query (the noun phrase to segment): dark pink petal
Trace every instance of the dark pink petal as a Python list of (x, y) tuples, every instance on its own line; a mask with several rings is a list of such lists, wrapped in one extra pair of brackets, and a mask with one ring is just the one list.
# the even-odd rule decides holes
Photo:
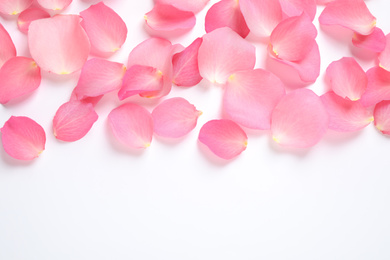
[(282, 21), (282, 10), (279, 1), (273, 0), (259, 0), (255, 1), (251, 0), (240, 0), (239, 4), (247, 25), (252, 33), (257, 36), (262, 37), (268, 37), (276, 26)]
[(285, 94), (284, 84), (275, 76), (270, 72), (260, 69), (235, 72), (230, 76), (227, 82), (223, 100), (223, 109), (227, 116), (234, 121), (242, 126), (254, 129), (260, 129), (264, 130), (270, 128), (271, 118), (272, 111), (279, 101)]
[(329, 115), (329, 128), (336, 131), (347, 132), (357, 131), (364, 128), (368, 125), (373, 121), (373, 117), (372, 113), (367, 109), (361, 105), (360, 101), (353, 101), (345, 99), (337, 95), (333, 92), (329, 92), (321, 96), (321, 99), (326, 108)]
[(155, 2), (161, 4), (165, 4), (174, 6), (179, 9), (185, 11), (189, 11), (195, 13), (196, 13), (202, 10), (210, 0), (155, 0)]
[(78, 140), (85, 136), (89, 132), (93, 125), (97, 120), (98, 116), (94, 109), (92, 104), (78, 101), (70, 101), (60, 106), (55, 115), (53, 121), (53, 127), (54, 135), (57, 139), (68, 142), (73, 142)]
[(76, 15), (57, 15), (51, 18), (41, 19), (30, 22), (28, 37), (30, 53), (33, 58), (42, 69), (48, 71), (58, 74), (70, 74), (82, 68), (88, 57), (90, 49), (90, 44), (86, 33), (80, 24), (80, 17)]
[(361, 35), (357, 33), (354, 33), (354, 38), (353, 36), (352, 42), (354, 46), (368, 50), (375, 52), (381, 52), (385, 49), (386, 43), (386, 38), (383, 32), (380, 28), (376, 27), (375, 27), (373, 32), (371, 34), (367, 35)]
[(183, 11), (171, 5), (160, 4), (156, 4), (153, 9), (149, 12), (145, 14), (144, 18), (148, 26), (153, 29), (159, 31), (189, 30), (195, 26), (196, 20), (194, 13), (187, 11)]
[(25, 33), (29, 32), (28, 31), (29, 26), (32, 21), (45, 18), (49, 18), (50, 16), (50, 14), (44, 10), (39, 8), (29, 8), (21, 13), (18, 17), (18, 22), (17, 22), (19, 30)]
[(33, 91), (39, 87), (41, 80), (41, 76), (40, 69), (35, 62), (35, 61), (29, 58), (21, 57), (15, 57), (10, 59), (1, 67), (0, 72), (0, 103), (4, 104), (13, 99), (27, 94)]
[(195, 106), (191, 104), (183, 98), (178, 97), (176, 98), (172, 98), (164, 101), (160, 104), (152, 111), (152, 115), (154, 127), (154, 132), (158, 135), (163, 137), (174, 138), (178, 138), (183, 136), (187, 134), (194, 129), (197, 123), (197, 120), (201, 113), (200, 111), (196, 110)]
[(0, 22), (0, 68), (2, 67), (5, 62), (11, 58), (16, 56), (16, 50), (13, 42), (10, 36)]
[(28, 8), (30, 7), (33, 2), (33, 0), (0, 0), (0, 13), (11, 15), (16, 15), (22, 12)]
[(244, 38), (249, 34), (249, 29), (241, 12), (240, 8), (239, 1), (235, 0), (221, 0), (212, 6), (208, 11), (206, 15), (205, 22), (205, 28), (207, 33), (208, 33), (218, 28), (224, 27), (228, 27), (230, 28)]
[(172, 59), (173, 69), (173, 83), (179, 86), (194, 86), (200, 82), (202, 78), (200, 75), (198, 65), (198, 51), (200, 46), (202, 42), (202, 38), (197, 38), (194, 42), (181, 52), (175, 54)]
[(315, 39), (317, 35), (317, 31), (315, 27), (312, 23), (310, 19), (306, 14), (302, 13), (300, 16), (292, 17), (286, 19), (279, 23), (276, 27), (271, 34), (270, 39), (270, 46), (271, 54), (275, 56), (280, 59), (290, 61), (298, 61), (303, 60), (306, 55), (315, 43)]
[(271, 129), (274, 140), (281, 145), (301, 148), (305, 148), (313, 146), (318, 143), (328, 129), (329, 117), (327, 112), (320, 98), (312, 91), (308, 89), (299, 89), (289, 93), (283, 97), (274, 110), (272, 114)]
[(375, 119), (374, 123), (377, 129), (383, 133), (383, 134), (390, 135), (390, 101), (382, 101), (375, 106), (374, 113), (374, 119)]
[(237, 71), (242, 70), (251, 69), (254, 67), (256, 59), (255, 52), (255, 47), (229, 28), (226, 27), (215, 30), (203, 36), (203, 41), (199, 49), (198, 59), (200, 75), (211, 82), (220, 84), (224, 84), (230, 75)]
[(372, 33), (376, 25), (376, 19), (370, 12), (363, 0), (338, 0), (329, 3), (325, 8), (319, 17), (320, 24), (325, 25), (339, 25), (350, 29), (360, 34), (364, 35), (368, 35)]
[(150, 113), (144, 108), (140, 106), (135, 104), (128, 103), (118, 107), (111, 111), (108, 117), (109, 123), (116, 138), (120, 141), (125, 145), (131, 148), (145, 148), (149, 147), (152, 140), (153, 132), (153, 120)]
[(242, 153), (246, 149), (248, 140), (246, 133), (241, 129), (241, 127), (234, 122), (226, 119), (220, 120), (212, 120), (203, 125), (200, 131), (199, 136), (199, 141), (206, 145), (214, 154), (221, 158), (228, 160), (232, 159)]
[(91, 43), (92, 51), (96, 54), (105, 56), (113, 53), (120, 49), (127, 37), (127, 29), (126, 25), (122, 19), (115, 11), (108, 7), (102, 2), (95, 5), (92, 5), (87, 9), (81, 12), (80, 14), (83, 19), (81, 22), (81, 24), (87, 33)]
[(384, 100), (390, 100), (390, 72), (385, 70), (380, 67), (374, 67), (366, 72), (368, 80), (367, 88), (361, 99), (362, 104), (367, 107), (374, 105)]
[(326, 75), (329, 80), (331, 85), (331, 89), (338, 95), (343, 98), (347, 98), (353, 101), (359, 100), (365, 91), (367, 87), (367, 77), (364, 71), (354, 58), (350, 57), (344, 57), (337, 61), (332, 62), (328, 67), (326, 71)]
[(37, 0), (37, 1), (42, 7), (46, 9), (57, 10), (61, 10), (67, 7), (71, 4), (72, 0)]
[(386, 45), (384, 50), (380, 53), (379, 58), (379, 66), (388, 71), (390, 71), (390, 33), (386, 35)]
[(4, 149), (10, 156), (16, 159), (23, 160), (31, 160), (38, 157), (42, 153), (45, 148), (46, 136), (44, 130), (41, 126), (31, 119), (27, 117), (18, 117), (12, 116), (4, 125), (0, 130), (2, 134), (2, 141)]
[(314, 20), (317, 8), (315, 0), (279, 0), (283, 11), (288, 17), (297, 16), (301, 15), (302, 12), (304, 12), (309, 16), (311, 20)]
[(126, 68), (123, 64), (97, 58), (94, 58), (87, 61), (83, 67), (81, 73), (78, 83), (74, 91), (79, 99), (83, 99), (87, 97), (95, 97), (103, 95), (110, 92), (121, 88), (122, 84), (122, 80), (126, 72)]

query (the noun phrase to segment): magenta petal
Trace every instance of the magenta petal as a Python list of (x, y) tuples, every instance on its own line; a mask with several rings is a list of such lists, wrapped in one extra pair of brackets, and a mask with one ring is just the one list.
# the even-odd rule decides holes
[(18, 17), (18, 26), (19, 30), (23, 32), (23, 33), (27, 33), (28, 31), (29, 26), (31, 22), (39, 19), (48, 18), (50, 17), (50, 14), (44, 10), (39, 8), (29, 8), (21, 13)]
[(163, 4), (175, 6), (177, 8), (184, 11), (189, 11), (195, 13), (196, 13), (202, 10), (210, 0), (156, 0), (154, 1), (158, 4)]
[(374, 113), (374, 119), (375, 119), (374, 123), (377, 129), (383, 133), (383, 134), (390, 135), (390, 101), (382, 101), (375, 106)]
[(361, 99), (362, 104), (367, 107), (374, 105), (384, 100), (390, 100), (390, 72), (385, 70), (380, 67), (374, 67), (366, 72), (368, 80), (367, 88)]
[(78, 140), (85, 136), (89, 131), (97, 120), (98, 116), (94, 109), (92, 104), (82, 102), (78, 101), (70, 101), (60, 106), (55, 115), (53, 121), (53, 125), (54, 135), (57, 139), (68, 142), (73, 142)]
[(197, 120), (201, 113), (200, 111), (196, 110), (195, 106), (191, 104), (183, 98), (178, 97), (176, 98), (172, 98), (164, 101), (160, 104), (152, 111), (152, 115), (154, 126), (154, 132), (158, 135), (163, 137), (174, 138), (178, 138), (183, 136), (187, 134), (194, 129), (197, 123)]
[(244, 38), (249, 34), (249, 29), (241, 12), (240, 8), (239, 1), (235, 0), (221, 0), (212, 6), (208, 11), (206, 15), (205, 22), (205, 28), (207, 33), (208, 33), (218, 28), (224, 27), (228, 27), (230, 28)]
[(380, 28), (376, 27), (375, 27), (374, 31), (371, 34), (367, 35), (362, 35), (355, 33), (352, 42), (354, 46), (368, 50), (375, 52), (381, 52), (385, 49), (386, 43), (386, 38), (383, 32)]
[(241, 127), (234, 122), (230, 120), (222, 119), (224, 120), (212, 120), (203, 125), (200, 131), (199, 136), (199, 141), (206, 145), (213, 153), (221, 158), (228, 160), (232, 159), (242, 153), (246, 148), (248, 139), (246, 134), (241, 128)]
[(380, 54), (378, 58), (379, 60), (379, 66), (386, 70), (390, 72), (390, 33), (386, 35), (386, 43), (385, 48)]
[(372, 112), (367, 109), (361, 105), (360, 101), (353, 101), (345, 99), (337, 95), (333, 92), (329, 92), (321, 96), (321, 100), (325, 106), (329, 115), (329, 128), (336, 131), (347, 132), (357, 131), (365, 127), (370, 124), (373, 120)]
[(0, 68), (2, 67), (5, 62), (11, 58), (16, 56), (16, 49), (12, 40), (10, 36), (0, 22)]
[(33, 0), (0, 0), (0, 13), (11, 15), (16, 15), (22, 12), (31, 6), (33, 2)]
[(21, 57), (15, 57), (10, 59), (1, 67), (0, 72), (0, 103), (4, 104), (13, 99), (27, 94), (33, 91), (38, 88), (41, 82), (41, 77), (40, 68), (36, 65), (35, 61), (29, 58)]
[(140, 106), (135, 104), (128, 103), (118, 107), (111, 111), (108, 117), (109, 123), (114, 134), (116, 138), (120, 141), (125, 145), (131, 148), (145, 148), (149, 147), (152, 140), (153, 132), (153, 120), (150, 113), (144, 108)]
[(279, 0), (280, 3), (283, 11), (288, 17), (299, 16), (303, 12), (304, 12), (309, 16), (311, 20), (314, 20), (316, 12), (316, 1), (314, 0)]
[(289, 93), (283, 97), (274, 110), (272, 114), (271, 129), (274, 140), (281, 145), (301, 148), (305, 148), (313, 146), (318, 143), (328, 129), (329, 117), (327, 112), (320, 98), (312, 91), (308, 89), (299, 89)]
[(72, 0), (37, 0), (37, 1), (43, 8), (53, 10), (61, 10), (67, 7), (71, 4)]
[(234, 121), (242, 126), (254, 129), (260, 129), (264, 130), (270, 128), (271, 118), (272, 111), (279, 101), (285, 94), (284, 84), (280, 80), (270, 72), (260, 69), (255, 70), (239, 71), (231, 75), (227, 83), (223, 99), (223, 109), (227, 116)]
[(166, 31), (183, 30), (187, 30), (192, 28), (195, 26), (196, 20), (195, 16), (193, 12), (185, 11), (178, 9), (171, 5), (160, 4), (156, 4), (150, 12), (146, 13), (144, 17), (147, 25), (151, 28), (158, 31)]
[(31, 160), (38, 157), (42, 152), (45, 148), (46, 136), (44, 130), (41, 126), (31, 119), (27, 117), (16, 117), (12, 116), (4, 125), (1, 129), (2, 137), (2, 141), (4, 149), (10, 156), (16, 159), (23, 160)]

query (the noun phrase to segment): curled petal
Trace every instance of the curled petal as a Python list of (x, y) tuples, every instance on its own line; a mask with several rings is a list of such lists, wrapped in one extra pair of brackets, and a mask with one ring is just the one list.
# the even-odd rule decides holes
[(149, 147), (152, 140), (153, 132), (153, 120), (150, 113), (144, 108), (140, 106), (135, 104), (128, 103), (118, 107), (111, 111), (108, 117), (109, 123), (114, 134), (116, 138), (120, 141), (125, 145), (131, 148), (145, 148)]
[(215, 30), (203, 36), (203, 41), (199, 49), (198, 59), (200, 75), (211, 82), (220, 84), (224, 84), (230, 75), (237, 71), (242, 70), (251, 69), (254, 67), (256, 59), (255, 52), (255, 47), (229, 28), (226, 27)]
[(55, 10), (61, 10), (67, 7), (71, 4), (72, 0), (38, 0), (36, 1), (40, 4), (39, 5), (46, 9)]
[(154, 1), (158, 4), (163, 4), (175, 6), (177, 8), (184, 11), (189, 11), (195, 13), (196, 13), (202, 10), (210, 0), (156, 0)]
[(50, 16), (50, 14), (44, 10), (39, 8), (29, 8), (21, 13), (18, 17), (18, 21), (17, 23), (19, 30), (23, 32), (23, 33), (27, 33), (28, 31), (29, 26), (32, 21), (45, 18), (49, 18)]
[(164, 31), (185, 30), (189, 30), (195, 26), (196, 20), (194, 13), (187, 11), (183, 11), (171, 5), (160, 4), (156, 4), (150, 12), (146, 13), (144, 17), (147, 25), (151, 28), (158, 31)]
[(223, 107), (224, 111), (228, 117), (237, 123), (245, 127), (264, 130), (270, 128), (271, 118), (272, 111), (279, 101), (285, 94), (284, 84), (280, 80), (270, 72), (260, 69), (235, 72), (230, 76), (227, 82), (223, 100)]
[(354, 33), (354, 38), (353, 36), (352, 42), (354, 46), (368, 50), (375, 52), (381, 52), (385, 49), (386, 43), (386, 38), (383, 32), (380, 28), (376, 27), (375, 27), (374, 31), (371, 34), (367, 35), (361, 35), (357, 33)]
[(220, 120), (212, 120), (203, 125), (200, 131), (199, 136), (199, 141), (206, 145), (214, 154), (221, 158), (228, 160), (232, 159), (242, 153), (246, 149), (248, 140), (246, 133), (241, 129), (241, 127), (234, 122), (226, 119)]
[(385, 70), (380, 67), (374, 67), (367, 71), (367, 75), (368, 81), (367, 88), (361, 99), (362, 104), (367, 107), (374, 105), (384, 100), (390, 100), (390, 72)]
[(80, 24), (80, 17), (76, 15), (57, 15), (51, 18), (41, 19), (30, 22), (28, 37), (30, 53), (33, 58), (42, 69), (48, 71), (58, 74), (69, 74), (82, 68), (88, 57), (90, 49), (90, 44), (87, 36)]
[(28, 8), (30, 7), (33, 2), (33, 0), (0, 0), (0, 13), (11, 15), (16, 15), (22, 12)]
[(343, 98), (347, 98), (353, 101), (359, 100), (365, 91), (367, 87), (367, 82), (368, 82), (366, 73), (364, 71), (354, 58), (350, 57), (344, 57), (337, 61), (332, 62), (328, 67), (326, 71), (326, 75), (329, 80), (331, 85), (331, 89), (338, 95)]
[(27, 94), (33, 91), (38, 88), (41, 82), (41, 76), (40, 69), (35, 62), (35, 61), (29, 58), (21, 57), (15, 57), (10, 59), (1, 67), (0, 72), (0, 103), (4, 104), (13, 99)]
[(318, 143), (328, 129), (329, 117), (327, 112), (320, 98), (312, 91), (308, 89), (299, 89), (285, 95), (275, 108), (272, 114), (271, 125), (271, 129), (274, 141), (281, 145), (301, 148), (305, 148), (313, 146)]
[(2, 67), (5, 62), (11, 58), (16, 56), (16, 49), (12, 40), (10, 36), (1, 23), (0, 24), (0, 68)]
[(70, 101), (78, 101), (86, 103), (90, 103), (95, 107), (98, 102), (103, 98), (103, 95), (98, 96), (94, 97), (80, 97), (75, 94), (75, 88), (72, 92), (71, 96), (69, 100)]
[(304, 12), (309, 16), (311, 20), (314, 20), (316, 12), (316, 1), (314, 0), (279, 0), (283, 11), (288, 17), (299, 16), (303, 12)]
[(92, 5), (87, 9), (81, 12), (80, 14), (83, 19), (81, 22), (81, 24), (85, 30), (90, 40), (92, 48), (93, 53), (98, 55), (105, 56), (113, 53), (120, 49), (127, 37), (127, 29), (126, 25), (122, 19), (115, 11), (108, 7), (102, 2), (95, 5)]
[(361, 105), (360, 101), (353, 101), (345, 99), (337, 95), (333, 92), (329, 92), (321, 96), (321, 100), (325, 106), (329, 115), (329, 128), (336, 131), (347, 132), (357, 131), (365, 127), (370, 124), (373, 120), (372, 112), (367, 109)]
[(23, 160), (31, 160), (38, 157), (42, 152), (45, 149), (46, 137), (44, 130), (41, 126), (31, 119), (27, 117), (18, 117), (12, 116), (4, 125), (1, 129), (2, 137), (2, 141), (4, 149), (10, 156), (16, 159)]
[(377, 129), (383, 133), (383, 134), (390, 135), (390, 101), (382, 101), (375, 106), (374, 113), (374, 123)]
[(390, 33), (386, 35), (386, 42), (385, 49), (380, 53), (379, 58), (379, 66), (386, 70), (390, 72)]

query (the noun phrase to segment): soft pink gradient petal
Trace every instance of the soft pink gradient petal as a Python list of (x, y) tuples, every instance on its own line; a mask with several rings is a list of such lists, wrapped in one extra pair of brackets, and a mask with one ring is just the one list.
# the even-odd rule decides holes
[(203, 9), (210, 0), (155, 0), (156, 3), (171, 5), (172, 5), (181, 10), (186, 11), (190, 11), (194, 13), (197, 13)]
[(198, 61), (198, 51), (200, 46), (202, 42), (202, 38), (198, 38), (190, 44), (187, 48), (181, 52), (175, 54), (172, 59), (173, 69), (173, 76), (172, 80), (175, 85), (180, 86), (194, 86), (198, 84), (202, 79), (199, 72)]
[(386, 43), (385, 48), (380, 54), (378, 58), (379, 60), (379, 66), (386, 70), (390, 72), (390, 33), (386, 35)]
[(321, 100), (326, 108), (329, 115), (329, 129), (342, 132), (348, 132), (357, 131), (363, 129), (373, 121), (373, 116), (371, 111), (366, 108), (358, 101), (353, 101), (345, 99), (339, 96), (333, 92), (328, 92), (321, 96)]
[(285, 90), (284, 85), (278, 77), (267, 71), (262, 69), (256, 69), (236, 72), (230, 76), (227, 82), (223, 100), (223, 109), (228, 118), (245, 127), (255, 129), (270, 129), (271, 118), (271, 114), (274, 108), (282, 97), (285, 95)]
[(33, 2), (33, 0), (0, 0), (0, 13), (11, 15), (16, 15), (22, 12), (31, 6)]
[(70, 101), (60, 106), (55, 115), (53, 121), (53, 127), (54, 135), (57, 139), (68, 142), (73, 142), (78, 140), (85, 136), (89, 132), (93, 125), (97, 120), (98, 116), (94, 109), (92, 104), (79, 101)]
[(329, 3), (335, 1), (333, 0), (316, 0), (317, 5), (325, 5)]
[(23, 32), (23, 33), (27, 33), (28, 31), (29, 26), (31, 22), (36, 20), (46, 18), (50, 18), (50, 14), (44, 10), (39, 8), (29, 8), (21, 13), (18, 17), (18, 21), (17, 23), (19, 30)]
[(299, 61), (304, 59), (308, 52), (312, 47), (315, 43), (315, 39), (317, 35), (317, 31), (315, 27), (312, 23), (309, 17), (303, 12), (300, 16), (292, 17), (286, 19), (279, 23), (275, 28), (271, 34), (270, 39), (270, 46), (271, 54), (275, 56), (280, 59), (290, 61)]
[(38, 157), (45, 149), (46, 137), (44, 130), (41, 126), (31, 119), (27, 117), (18, 117), (12, 116), (4, 125), (0, 130), (2, 134), (2, 141), (4, 150), (12, 157), (16, 159), (23, 160), (31, 160)]
[(55, 10), (61, 10), (69, 6), (72, 2), (72, 0), (38, 0), (36, 1), (40, 4), (39, 5), (46, 9)]
[(86, 103), (90, 103), (95, 107), (98, 102), (102, 99), (104, 95), (102, 95), (94, 97), (80, 97), (75, 94), (75, 87), (72, 92), (69, 101), (80, 101)]
[(149, 111), (144, 108), (140, 106), (135, 104), (128, 103), (118, 107), (111, 111), (108, 117), (108, 120), (115, 137), (125, 145), (131, 148), (136, 148), (136, 149), (149, 147), (152, 140), (153, 132), (153, 120)]
[(154, 132), (158, 135), (163, 137), (174, 138), (179, 138), (187, 134), (194, 129), (197, 123), (197, 119), (202, 113), (196, 109), (194, 105), (190, 104), (185, 98), (177, 97), (166, 100), (161, 103), (152, 111), (152, 115), (154, 126)]
[(367, 87), (367, 82), (368, 82), (366, 73), (364, 71), (354, 58), (350, 57), (344, 57), (339, 60), (332, 62), (328, 67), (326, 71), (326, 76), (329, 80), (331, 85), (331, 89), (338, 95), (343, 98), (347, 98), (353, 101), (359, 100), (365, 91)]
[(374, 113), (374, 123), (377, 129), (386, 135), (390, 135), (390, 101), (382, 101), (375, 106)]
[(1, 67), (0, 72), (0, 103), (4, 104), (15, 98), (25, 95), (33, 91), (38, 88), (41, 82), (41, 75), (40, 68), (36, 65), (35, 61), (29, 58), (21, 57), (15, 57), (10, 59)]
[(110, 92), (121, 88), (122, 84), (122, 80), (126, 72), (126, 68), (123, 64), (102, 59), (94, 58), (87, 61), (83, 67), (76, 87), (74, 91), (79, 99), (83, 99), (87, 97), (95, 97), (103, 95)]
[(0, 68), (2, 67), (5, 62), (11, 58), (16, 56), (16, 49), (12, 40), (10, 36), (6, 30), (0, 22)]
[(196, 20), (194, 13), (187, 11), (183, 11), (171, 5), (160, 4), (156, 4), (150, 12), (146, 13), (144, 17), (147, 25), (154, 30), (161, 31), (187, 30), (191, 29), (195, 26)]
[(386, 43), (386, 38), (383, 32), (380, 28), (376, 27), (375, 27), (374, 31), (371, 34), (367, 35), (362, 35), (355, 33), (354, 34), (352, 41), (353, 45), (357, 47), (361, 48), (375, 52), (381, 52), (385, 49)]
[(97, 55), (102, 56), (106, 56), (115, 52), (120, 49), (126, 40), (128, 31), (126, 25), (120, 16), (113, 10), (107, 6), (102, 2), (95, 5), (92, 5), (87, 9), (81, 12), (80, 14), (83, 19), (81, 22), (82, 27), (84, 28), (90, 40), (92, 48), (92, 52)]
[(316, 1), (314, 0), (279, 0), (283, 11), (288, 17), (299, 16), (303, 12), (304, 12), (309, 16), (311, 20), (314, 20), (316, 13), (317, 6), (316, 5)]
[(254, 67), (256, 59), (255, 51), (255, 47), (245, 40), (232, 30), (230, 28), (224, 27), (215, 30), (203, 36), (203, 41), (199, 49), (198, 60), (200, 75), (206, 79), (213, 83), (224, 84), (230, 75), (237, 71), (242, 70), (251, 69)]
[(80, 17), (76, 15), (57, 15), (51, 18), (49, 18), (36, 20), (31, 23), (29, 27), (28, 39), (30, 52), (32, 57), (43, 70), (49, 71), (58, 74), (70, 74), (82, 68), (88, 57), (90, 50), (90, 45), (88, 37), (84, 30), (80, 24)]
[(370, 12), (363, 0), (338, 0), (327, 4), (325, 8), (319, 17), (320, 24), (325, 25), (337, 25), (348, 28), (362, 35), (368, 35), (372, 33), (376, 25), (376, 19)]
[(283, 17), (281, 6), (278, 0), (259, 0), (255, 1), (251, 0), (240, 0), (239, 3), (241, 11), (245, 19), (246, 23), (250, 30), (250, 32), (257, 36), (262, 37), (266, 37), (270, 36), (273, 30), (282, 20), (282, 15)]
[(361, 99), (362, 104), (367, 107), (374, 105), (384, 100), (390, 100), (390, 72), (385, 70), (380, 67), (373, 67), (366, 72), (368, 80), (367, 88)]
[(206, 15), (205, 22), (205, 29), (207, 33), (208, 33), (218, 28), (224, 27), (228, 27), (230, 28), (244, 38), (249, 34), (249, 29), (241, 12), (240, 8), (239, 1), (235, 0), (221, 0), (213, 5), (208, 11)]
[(307, 148), (313, 146), (319, 142), (328, 129), (329, 117), (327, 112), (320, 98), (312, 91), (308, 89), (299, 89), (285, 95), (275, 108), (272, 114), (271, 125), (271, 129), (274, 141), (283, 146), (289, 146), (299, 148)]

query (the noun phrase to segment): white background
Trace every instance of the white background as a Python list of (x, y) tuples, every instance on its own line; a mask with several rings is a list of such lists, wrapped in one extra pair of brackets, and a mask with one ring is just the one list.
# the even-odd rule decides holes
[[(45, 128), (47, 135), (46, 149), (38, 159), (27, 163), (12, 159), (0, 148), (0, 260), (27, 259), (111, 259), (158, 260), (259, 259), (282, 260), (286, 259), (381, 260), (390, 259), (390, 138), (381, 135), (372, 124), (361, 132), (343, 134), (329, 131), (323, 140), (313, 148), (305, 150), (283, 149), (274, 144), (268, 131), (248, 131), (249, 147), (237, 158), (229, 162), (218, 159), (197, 142), (199, 128), (210, 119), (220, 118), (222, 89), (205, 83), (186, 89), (175, 87), (168, 97), (183, 96), (203, 112), (194, 131), (181, 140), (165, 140), (154, 136), (151, 147), (139, 152), (129, 151), (114, 140), (107, 124), (107, 114), (120, 103), (114, 94), (106, 96), (95, 108), (100, 117), (86, 137), (74, 143), (64, 143), (55, 139), (51, 129), (52, 119), (58, 107), (69, 99), (72, 89), (76, 84), (79, 73), (62, 77), (43, 72), (43, 80), (39, 89), (29, 96), (0, 107), (0, 126), (11, 116), (29, 116)], [(350, 31), (336, 27), (319, 27), (317, 17), (314, 22), (319, 30), (318, 40), (322, 61), (321, 75), (311, 87), (318, 95), (325, 92), (324, 72), (329, 63), (344, 56), (354, 56), (366, 71), (375, 64), (375, 56), (352, 46)], [(125, 46), (109, 60), (126, 63), (129, 52), (139, 43), (149, 37), (142, 16), (152, 8), (152, 0), (138, 1), (107, 0), (106, 4), (118, 12), (127, 24), (129, 32)], [(367, 4), (385, 33), (390, 33), (390, 2), (386, 0), (369, 0)], [(29, 56), (26, 36), (17, 30), (15, 18), (2, 18), (1, 22), (10, 33), (20, 55)], [(171, 42), (186, 45), (204, 34), (204, 18), (206, 9), (197, 15), (197, 27), (183, 35), (168, 35)], [(266, 44), (248, 37), (257, 48), (257, 67), (273, 68), (274, 64), (266, 58)], [(75, 0), (63, 13), (77, 13), (87, 8), (91, 3)], [(142, 101), (151, 110), (160, 100)], [(132, 98), (127, 101), (140, 103), (140, 98)], [(206, 5), (208, 10), (215, 0)]]

